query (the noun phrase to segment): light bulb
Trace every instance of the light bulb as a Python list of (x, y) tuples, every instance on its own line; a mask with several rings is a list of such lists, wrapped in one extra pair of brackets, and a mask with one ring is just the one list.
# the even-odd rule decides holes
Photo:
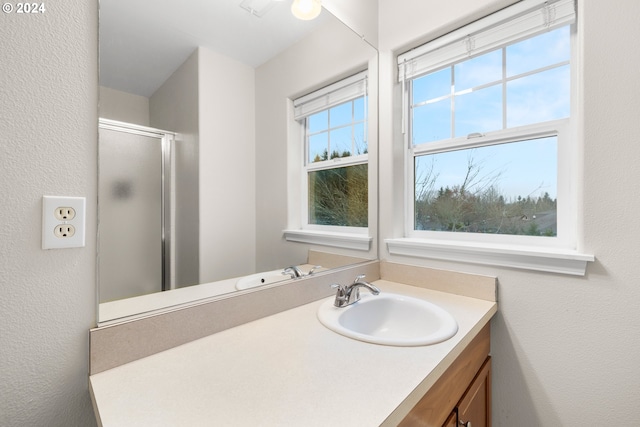
[(291, 11), (296, 18), (303, 20), (311, 20), (315, 18), (320, 14), (321, 10), (321, 4), (320, 0), (294, 0), (291, 7)]

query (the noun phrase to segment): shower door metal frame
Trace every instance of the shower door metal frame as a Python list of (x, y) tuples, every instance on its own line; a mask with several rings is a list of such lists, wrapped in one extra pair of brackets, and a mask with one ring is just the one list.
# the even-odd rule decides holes
[[(161, 238), (162, 291), (170, 290), (175, 288), (175, 284), (172, 276), (172, 237), (170, 232), (171, 228), (171, 202), (172, 188), (171, 184), (172, 174), (172, 159), (173, 145), (175, 141), (175, 133), (157, 129), (103, 118), (99, 118), (99, 129), (103, 129), (160, 139), (161, 147)], [(98, 162), (98, 178), (100, 175), (100, 162)], [(98, 218), (98, 225), (100, 222), (100, 218)], [(100, 203), (99, 196), (98, 203)]]

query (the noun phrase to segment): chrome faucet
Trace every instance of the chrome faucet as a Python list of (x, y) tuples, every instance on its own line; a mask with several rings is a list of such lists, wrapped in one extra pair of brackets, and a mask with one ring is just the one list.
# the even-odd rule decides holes
[(317, 266), (312, 267), (307, 274), (308, 276), (312, 275), (315, 271), (317, 269), (322, 267), (319, 265), (315, 265)]
[(296, 266), (290, 266), (286, 268), (283, 270), (282, 274), (285, 275), (289, 274), (291, 278), (294, 279), (302, 277), (305, 274)]
[(366, 275), (358, 275), (352, 284), (347, 286), (339, 284), (330, 285), (337, 290), (334, 305), (334, 306), (341, 308), (352, 304), (360, 300), (360, 295), (359, 291), (361, 287), (367, 288), (373, 295), (377, 295), (381, 292), (378, 288), (370, 283), (363, 280)]
[(307, 274), (303, 273), (301, 269), (299, 267), (295, 266), (290, 266), (284, 269), (282, 273), (284, 275), (290, 275), (291, 278), (294, 279), (306, 276), (310, 276), (314, 273), (316, 269), (320, 268), (322, 266), (317, 265), (313, 267), (312, 267)]

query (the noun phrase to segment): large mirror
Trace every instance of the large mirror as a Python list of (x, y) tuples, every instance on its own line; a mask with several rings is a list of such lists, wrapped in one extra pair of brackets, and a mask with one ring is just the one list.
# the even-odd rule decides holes
[[(376, 258), (377, 166), (377, 52), (361, 28), (348, 27), (324, 6), (318, 18), (306, 21), (293, 17), (290, 0), (100, 0), (99, 35), (100, 45), (98, 287), (98, 325), (107, 324), (129, 316), (238, 291), (257, 290), (300, 274), (321, 274), (329, 269)], [(282, 230), (300, 227), (301, 203), (291, 191), (299, 191), (298, 162), (304, 162), (303, 138), (293, 114), (292, 100), (365, 70), (369, 72), (367, 95), (369, 160), (369, 195), (368, 236), (372, 237), (370, 244), (355, 249), (325, 241), (286, 238)]]

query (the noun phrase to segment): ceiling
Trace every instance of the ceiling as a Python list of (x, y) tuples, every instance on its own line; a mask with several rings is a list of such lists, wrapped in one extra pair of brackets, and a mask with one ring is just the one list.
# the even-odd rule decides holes
[[(100, 0), (99, 42), (100, 46), (100, 85), (149, 98), (198, 46), (203, 46), (254, 67), (258, 66), (304, 37), (326, 19), (328, 14), (325, 9), (318, 19), (311, 21), (301, 21), (292, 16), (290, 9), (292, 0)], [(267, 10), (261, 17), (259, 8), (267, 3)], [(245, 8), (254, 8), (253, 13)]]

